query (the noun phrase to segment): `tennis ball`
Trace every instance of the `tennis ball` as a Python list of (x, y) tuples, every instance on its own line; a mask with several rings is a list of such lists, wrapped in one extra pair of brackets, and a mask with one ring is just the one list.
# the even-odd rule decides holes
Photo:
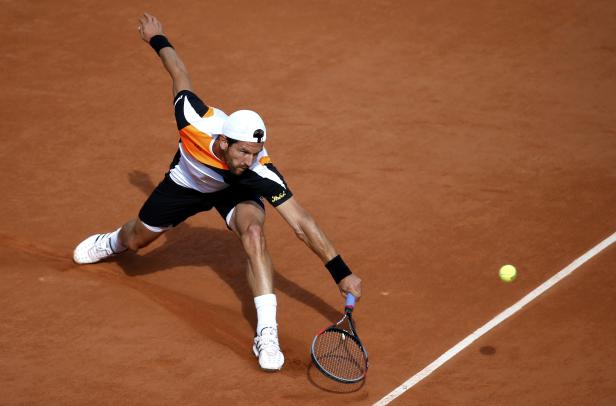
[(507, 282), (511, 282), (515, 280), (517, 275), (517, 271), (515, 267), (512, 265), (504, 265), (500, 268), (499, 272), (499, 276), (502, 281)]

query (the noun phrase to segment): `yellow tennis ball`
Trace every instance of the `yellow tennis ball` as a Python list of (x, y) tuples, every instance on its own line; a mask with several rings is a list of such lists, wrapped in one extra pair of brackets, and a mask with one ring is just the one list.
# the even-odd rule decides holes
[(514, 281), (517, 275), (517, 271), (515, 267), (512, 265), (504, 265), (500, 268), (499, 272), (499, 276), (502, 281), (506, 282), (510, 282)]

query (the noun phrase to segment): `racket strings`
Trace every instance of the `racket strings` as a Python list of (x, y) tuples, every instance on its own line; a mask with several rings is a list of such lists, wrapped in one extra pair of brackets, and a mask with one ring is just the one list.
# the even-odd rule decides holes
[(358, 342), (351, 336), (347, 333), (341, 330), (327, 330), (319, 335), (315, 343), (314, 350), (314, 355), (318, 364), (331, 375), (344, 380), (352, 381), (361, 379), (365, 375), (366, 369), (365, 356), (363, 351)]

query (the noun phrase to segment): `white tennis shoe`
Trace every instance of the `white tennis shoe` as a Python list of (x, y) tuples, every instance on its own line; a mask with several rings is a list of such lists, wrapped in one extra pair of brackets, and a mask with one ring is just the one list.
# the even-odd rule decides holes
[(98, 262), (115, 254), (111, 248), (110, 237), (111, 232), (104, 234), (96, 234), (89, 237), (80, 243), (75, 249), (73, 255), (74, 262), (81, 264), (89, 264)]
[(264, 370), (272, 372), (280, 370), (284, 363), (284, 356), (280, 349), (277, 332), (277, 329), (273, 327), (266, 327), (261, 330), (261, 333), (254, 338), (253, 351), (256, 357), (258, 357), (260, 367)]

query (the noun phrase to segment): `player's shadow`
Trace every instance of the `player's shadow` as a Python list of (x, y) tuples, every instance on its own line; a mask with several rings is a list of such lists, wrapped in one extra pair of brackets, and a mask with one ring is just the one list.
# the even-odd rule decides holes
[[(166, 241), (159, 247), (143, 255), (128, 253), (115, 257), (114, 260), (127, 276), (137, 276), (171, 269), (182, 266), (208, 266), (232, 289), (242, 305), (242, 316), (256, 329), (256, 317), (253, 296), (246, 280), (246, 256), (239, 240), (231, 231), (204, 227), (197, 227), (184, 223), (164, 234)], [(275, 271), (275, 283), (277, 290), (305, 304), (320, 313), (329, 320), (335, 320), (340, 317), (340, 312), (317, 296)], [(140, 171), (134, 171), (129, 174), (130, 183), (138, 188), (147, 196), (155, 187), (149, 175)]]

